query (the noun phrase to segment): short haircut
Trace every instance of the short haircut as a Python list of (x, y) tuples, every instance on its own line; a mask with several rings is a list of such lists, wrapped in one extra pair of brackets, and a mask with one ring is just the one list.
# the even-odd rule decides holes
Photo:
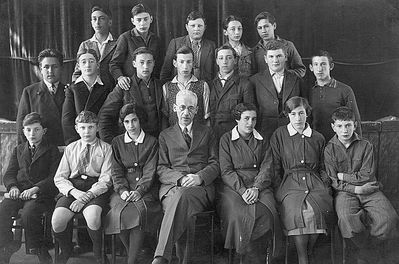
[(99, 57), (97, 53), (94, 49), (90, 49), (84, 48), (84, 49), (80, 51), (77, 55), (77, 62), (79, 62), (79, 58), (84, 54), (87, 54), (88, 53), (93, 55), (97, 62), (99, 61)]
[(176, 52), (174, 56), (174, 60), (178, 59), (177, 58), (177, 55), (180, 54), (192, 54), (194, 60), (194, 53), (192, 49), (190, 47), (186, 46), (183, 46), (179, 48)]
[(273, 15), (270, 13), (265, 11), (260, 13), (255, 17), (254, 22), (255, 27), (257, 27), (260, 20), (265, 19), (266, 19), (272, 24), (276, 23), (276, 19), (275, 19), (274, 15)]
[(215, 56), (216, 60), (218, 56), (218, 52), (222, 50), (231, 50), (233, 54), (234, 58), (238, 58), (236, 57), (238, 56), (236, 50), (234, 48), (227, 44), (223, 44), (222, 46), (216, 49), (215, 54)]
[(49, 49), (45, 49), (40, 52), (37, 59), (39, 65), (40, 65), (44, 58), (48, 57), (52, 57), (57, 59), (58, 60), (60, 65), (63, 65), (63, 58), (64, 58), (62, 53), (55, 49), (47, 48)]
[(333, 63), (333, 59), (329, 52), (324, 50), (318, 50), (318, 51), (314, 53), (311, 57), (311, 64), (314, 57), (327, 57), (328, 60), (330, 65)]
[(341, 121), (351, 121), (355, 122), (356, 120), (355, 115), (352, 109), (348, 107), (342, 106), (343, 107), (339, 107), (334, 110), (331, 116), (331, 123), (336, 123), (334, 122), (338, 120)]
[(206, 20), (202, 12), (195, 10), (197, 11), (193, 11), (189, 13), (186, 19), (186, 24), (190, 23), (189, 22), (189, 21), (198, 19), (202, 19), (203, 20), (205, 25), (206, 25)]
[(293, 96), (295, 97), (291, 97), (285, 104), (284, 113), (287, 117), (288, 115), (288, 114), (296, 108), (302, 106), (304, 107), (307, 115), (308, 117), (311, 113), (311, 111), (312, 109), (307, 99), (302, 97), (297, 96)]
[(257, 109), (255, 105), (251, 103), (241, 103), (239, 104), (238, 104), (231, 110), (231, 114), (235, 121), (236, 120), (240, 120), (241, 118), (242, 113), (246, 111), (253, 111), (257, 112)]
[(137, 15), (141, 13), (148, 13), (151, 17), (152, 15), (152, 13), (149, 7), (141, 3), (136, 5), (131, 9), (131, 12), (132, 18)]
[(223, 29), (226, 30), (227, 30), (228, 26), (231, 21), (237, 21), (241, 23), (241, 25), (243, 24), (242, 19), (239, 17), (233, 15), (229, 15), (228, 18), (227, 16), (223, 22)]
[(27, 114), (24, 118), (22, 122), (23, 127), (37, 123), (38, 123), (43, 127), (45, 127), (45, 124), (44, 124), (42, 119), (39, 113), (35, 112), (30, 112), (32, 113)]
[(90, 111), (84, 110), (78, 114), (78, 115), (75, 120), (75, 124), (82, 123), (93, 123), (98, 124), (98, 118), (96, 114)]
[(91, 14), (96, 11), (100, 11), (108, 16), (109, 19), (112, 19), (112, 15), (111, 11), (107, 8), (103, 7), (99, 5), (94, 5), (91, 9)]
[(196, 107), (198, 104), (198, 99), (197, 94), (190, 90), (180, 90), (176, 95), (175, 102), (176, 104), (177, 98), (181, 97), (185, 96), (183, 97), (189, 96), (193, 98), (195, 102)]
[(148, 115), (144, 108), (140, 106), (133, 103), (127, 103), (129, 104), (125, 104), (121, 109), (119, 113), (119, 119), (122, 124), (124, 120), (129, 114), (136, 114), (136, 115), (138, 118), (141, 126), (144, 122), (145, 124), (148, 120)]
[(136, 60), (137, 55), (142, 54), (151, 54), (154, 59), (154, 57), (153, 53), (149, 48), (145, 47), (140, 47), (136, 49), (135, 49), (132, 55), (132, 59), (133, 61)]
[(285, 55), (286, 54), (287, 56), (287, 48), (286, 43), (280, 40), (274, 39), (269, 41), (268, 41), (265, 46), (266, 50), (275, 50), (282, 49)]

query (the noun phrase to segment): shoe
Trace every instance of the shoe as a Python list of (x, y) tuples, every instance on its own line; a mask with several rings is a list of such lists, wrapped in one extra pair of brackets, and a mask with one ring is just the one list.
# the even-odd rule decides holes
[(167, 264), (168, 262), (164, 257), (158, 256), (156, 257), (155, 257), (151, 264)]

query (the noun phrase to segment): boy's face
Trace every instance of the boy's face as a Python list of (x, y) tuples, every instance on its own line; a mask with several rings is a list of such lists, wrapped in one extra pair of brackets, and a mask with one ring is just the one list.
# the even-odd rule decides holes
[(23, 131), (26, 138), (30, 144), (31, 145), (38, 145), (42, 140), (44, 134), (46, 133), (47, 129), (42, 127), (43, 126), (39, 123), (35, 123), (33, 124), (32, 124), (24, 126)]
[(224, 34), (224, 35), (228, 37), (229, 41), (240, 41), (243, 33), (243, 28), (241, 22), (237, 21), (230, 21), (226, 30), (223, 30)]
[(285, 54), (283, 50), (282, 49), (279, 49), (275, 50), (268, 50), (264, 58), (269, 68), (270, 69), (274, 72), (280, 72), (284, 69), (287, 59)]
[(228, 49), (223, 49), (219, 51), (218, 52), (216, 62), (219, 67), (219, 69), (220, 73), (227, 74), (234, 70), (235, 63), (235, 59), (232, 50)]
[(89, 143), (93, 142), (96, 138), (96, 134), (98, 130), (98, 127), (96, 123), (79, 123), (75, 125), (75, 128), (80, 137), (84, 142)]
[(267, 41), (271, 40), (275, 38), (275, 36), (274, 32), (276, 28), (276, 23), (271, 24), (268, 19), (260, 19), (257, 25), (257, 31), (260, 37), (263, 41)]
[(96, 34), (97, 33), (102, 34), (104, 35), (109, 33), (111, 25), (112, 25), (112, 20), (106, 14), (101, 11), (97, 10), (98, 11), (94, 11), (91, 15), (91, 23), (92, 27)]
[(196, 99), (189, 95), (184, 95), (182, 96), (177, 96), (176, 99), (176, 104), (174, 104), (174, 110), (177, 114), (178, 120), (180, 125), (185, 126), (187, 126), (191, 124), (197, 111), (197, 106), (195, 100)]
[(328, 81), (331, 79), (330, 74), (331, 69), (332, 71), (333, 65), (330, 65), (328, 58), (325, 56), (316, 56), (312, 58), (312, 64), (309, 65), (310, 69), (314, 74), (317, 80), (324, 81)]
[(335, 120), (335, 122), (331, 124), (333, 131), (336, 133), (339, 140), (344, 143), (348, 143), (350, 142), (354, 132), (356, 125), (354, 121), (350, 120), (349, 121), (343, 120)]
[(79, 62), (78, 65), (80, 70), (81, 70), (83, 76), (90, 76), (97, 75), (97, 71), (99, 66), (97, 61), (95, 57), (92, 54), (88, 53), (84, 53), (86, 54), (82, 54), (79, 58)]
[(144, 12), (136, 15), (132, 18), (131, 17), (131, 21), (132, 23), (140, 34), (146, 34), (149, 30), (151, 24), (153, 20), (153, 17), (148, 13)]
[(60, 78), (61, 72), (61, 67), (60, 63), (57, 58), (53, 57), (45, 57), (41, 62), (39, 66), (43, 79), (52, 84), (58, 82)]
[(193, 56), (190, 52), (189, 54), (177, 54), (177, 56), (176, 60), (173, 60), (173, 64), (175, 68), (176, 66), (178, 76), (184, 77), (188, 77), (191, 76), (192, 69), (193, 65)]
[(186, 25), (186, 29), (190, 38), (193, 40), (201, 40), (205, 30), (205, 23), (203, 19), (201, 18), (200, 18), (193, 20), (189, 20), (187, 24)]
[(153, 55), (151, 54), (138, 54), (133, 62), (133, 65), (136, 70), (138, 78), (143, 79), (149, 79), (152, 73), (154, 66), (154, 62)]

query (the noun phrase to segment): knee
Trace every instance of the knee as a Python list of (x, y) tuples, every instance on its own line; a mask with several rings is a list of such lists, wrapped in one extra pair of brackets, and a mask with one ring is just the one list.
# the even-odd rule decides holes
[(51, 221), (52, 227), (54, 232), (57, 233), (63, 232), (65, 230), (70, 219), (66, 217), (65, 216), (65, 215), (61, 213), (56, 211), (54, 211)]
[(101, 214), (102, 210), (101, 207), (96, 206), (99, 208), (85, 208), (88, 209), (83, 212), (87, 225), (88, 228), (92, 230), (99, 230), (101, 226)]

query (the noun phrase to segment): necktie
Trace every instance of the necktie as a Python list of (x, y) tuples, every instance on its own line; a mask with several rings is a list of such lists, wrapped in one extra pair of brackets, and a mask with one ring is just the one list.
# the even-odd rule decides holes
[(222, 78), (220, 79), (222, 86), (223, 87), (224, 87), (227, 80)]
[(192, 43), (192, 47), (194, 54), (194, 61), (193, 66), (194, 68), (198, 68), (199, 66), (199, 52), (200, 48), (199, 45), (199, 41), (193, 41)]
[(186, 143), (189, 148), (191, 145), (191, 138), (188, 132), (188, 130), (186, 126), (183, 130), (183, 136)]
[(85, 148), (82, 152), (79, 158), (78, 169), (78, 173), (79, 175), (83, 175), (86, 173), (86, 169), (90, 162), (90, 144), (87, 144)]
[(50, 93), (51, 95), (55, 95), (56, 91), (56, 87), (55, 84), (52, 84), (50, 88)]
[(33, 157), (36, 151), (36, 147), (37, 146), (33, 145), (30, 147), (31, 157)]

